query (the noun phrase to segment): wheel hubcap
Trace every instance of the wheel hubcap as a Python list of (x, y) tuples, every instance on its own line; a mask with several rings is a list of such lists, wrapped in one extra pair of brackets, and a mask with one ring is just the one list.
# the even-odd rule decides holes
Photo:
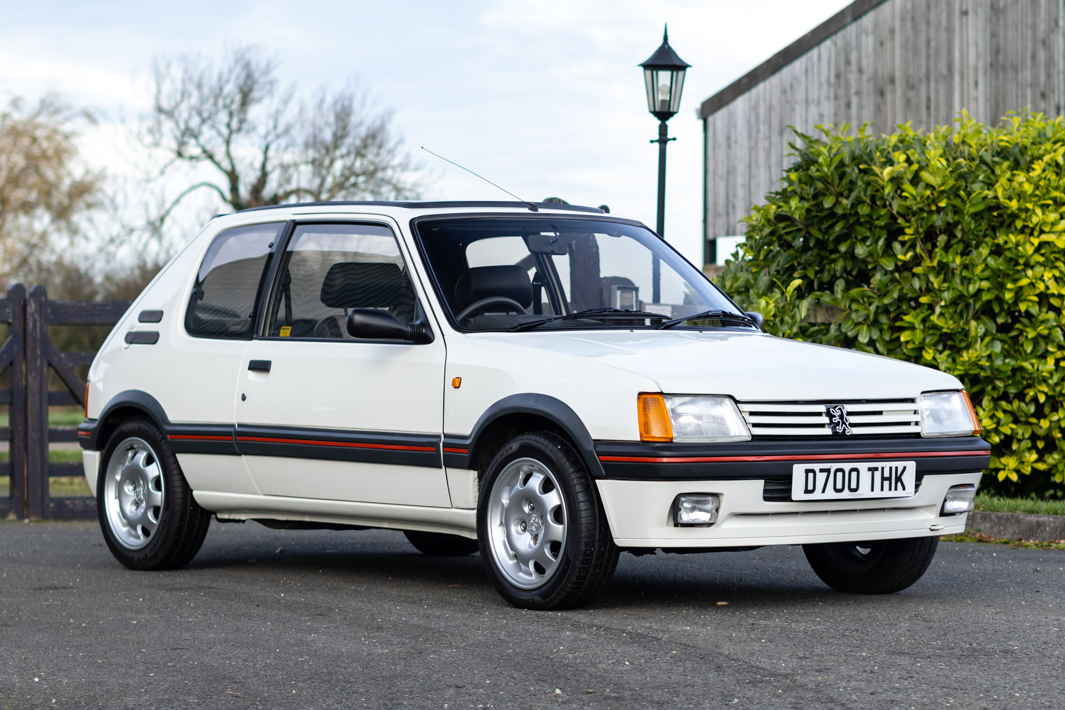
[(104, 492), (104, 507), (108, 524), (117, 541), (128, 549), (135, 550), (147, 545), (158, 526), (164, 502), (164, 492), (162, 472), (154, 452), (144, 439), (132, 437), (122, 441), (115, 449), (107, 465)]
[(565, 504), (553, 473), (542, 462), (529, 458), (522, 458), (509, 463), (496, 479), (490, 494), (488, 535), (492, 554), (497, 566), (511, 583), (521, 588), (529, 589), (538, 587), (550, 579), (557, 570), (566, 538), (566, 515)]

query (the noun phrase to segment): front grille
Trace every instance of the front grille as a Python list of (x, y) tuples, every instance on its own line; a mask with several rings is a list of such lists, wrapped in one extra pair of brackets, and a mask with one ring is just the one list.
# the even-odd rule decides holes
[(833, 437), (826, 406), (843, 405), (846, 409), (853, 436), (919, 435), (921, 431), (919, 410), (915, 400), (892, 400), (884, 401), (827, 402), (823, 403), (788, 402), (739, 402), (738, 406), (754, 438), (790, 438)]
[[(768, 477), (764, 479), (763, 494), (763, 500), (766, 502), (792, 502), (791, 491), (792, 479), (790, 475)], [(914, 494), (916, 495), (919, 491), (923, 480), (923, 474), (918, 474), (916, 477)]]

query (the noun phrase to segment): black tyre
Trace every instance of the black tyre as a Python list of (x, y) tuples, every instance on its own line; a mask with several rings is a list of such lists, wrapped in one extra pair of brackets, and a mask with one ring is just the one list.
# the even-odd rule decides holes
[(128, 568), (139, 570), (175, 569), (186, 564), (196, 555), (202, 545), (210, 523), (210, 514), (197, 504), (166, 438), (153, 423), (136, 417), (120, 424), (111, 435), (103, 452), (97, 487), (97, 511), (105, 540), (114, 557)]
[(503, 446), (489, 465), (483, 478), (478, 506), (478, 541), (486, 572), (501, 595), (516, 607), (541, 610), (574, 608), (585, 604), (611, 579), (620, 553), (614, 544), (602, 505), (584, 462), (565, 440), (549, 432), (520, 435)]
[(905, 589), (920, 579), (930, 565), (938, 546), (939, 537), (922, 537), (916, 538), (876, 541), (803, 545), (803, 549), (809, 563), (819, 578), (836, 591), (861, 594), (881, 594), (892, 593)]
[(414, 531), (403, 531), (410, 543), (419, 551), (429, 556), (465, 556), (477, 552), (479, 548), (477, 540), (455, 535)]

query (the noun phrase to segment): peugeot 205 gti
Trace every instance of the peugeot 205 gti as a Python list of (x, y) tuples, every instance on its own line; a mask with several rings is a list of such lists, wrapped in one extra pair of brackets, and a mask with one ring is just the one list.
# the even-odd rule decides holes
[(255, 520), (273, 527), (402, 529), (415, 547), (431, 556), (479, 553), (488, 575), (506, 601), (525, 608), (556, 609), (585, 604), (612, 576), (620, 552), (737, 550), (770, 545), (801, 545), (816, 575), (837, 591), (891, 593), (915, 583), (930, 565), (940, 535), (961, 533), (990, 451), (961, 382), (948, 374), (900, 361), (770, 336), (698, 270), (644, 225), (588, 208), (514, 202), (288, 204), (217, 217), (160, 272), (114, 329), (90, 368), (85, 420), (79, 431), (86, 477), (96, 496), (103, 535), (115, 558), (132, 569), (167, 569), (187, 564), (201, 547), (212, 516), (221, 521)]

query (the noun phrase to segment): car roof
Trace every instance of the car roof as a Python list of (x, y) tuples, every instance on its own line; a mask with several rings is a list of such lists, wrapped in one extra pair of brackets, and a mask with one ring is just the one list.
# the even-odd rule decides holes
[(483, 201), (418, 201), (342, 201), (291, 203), (258, 207), (241, 210), (238, 214), (256, 211), (313, 208), (358, 207), (383, 207), (407, 210), (474, 209), (518, 209), (536, 212), (542, 210), (606, 214), (601, 208), (566, 204), (557, 202)]
[(289, 203), (245, 209), (232, 213), (217, 214), (209, 220), (209, 226), (201, 234), (216, 235), (218, 231), (265, 221), (334, 218), (346, 219), (373, 216), (386, 216), (401, 222), (418, 218), (468, 215), (523, 216), (530, 218), (556, 216), (566, 216), (571, 218), (605, 220), (643, 226), (640, 222), (615, 216), (600, 208), (567, 204), (553, 201), (535, 203), (515, 201), (344, 201)]

